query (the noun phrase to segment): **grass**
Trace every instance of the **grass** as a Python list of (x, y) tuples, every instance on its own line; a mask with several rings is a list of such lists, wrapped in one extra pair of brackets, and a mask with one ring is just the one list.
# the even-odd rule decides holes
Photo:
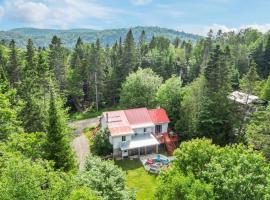
[(94, 118), (99, 116), (103, 113), (101, 112), (107, 111), (111, 111), (120, 109), (120, 107), (115, 106), (113, 107), (107, 108), (103, 108), (98, 111), (94, 110), (96, 109), (91, 109), (81, 112), (75, 112), (70, 114), (69, 116), (69, 120), (72, 121), (84, 120), (85, 119)]
[(125, 160), (115, 161), (116, 164), (124, 170), (127, 174), (127, 179), (128, 187), (135, 190), (136, 192), (137, 200), (150, 200), (154, 199), (154, 195), (157, 183), (156, 180), (156, 176), (152, 175), (147, 172), (146, 172), (139, 159), (135, 159), (133, 160)]
[(69, 116), (70, 121), (85, 120), (83, 119), (94, 118), (100, 116), (103, 111), (103, 110), (98, 111), (94, 110), (89, 110), (91, 111), (79, 112), (71, 113)]
[(84, 127), (83, 132), (84, 134), (88, 140), (89, 144), (92, 142), (92, 136), (93, 132), (96, 127), (97, 126), (90, 126), (85, 128)]

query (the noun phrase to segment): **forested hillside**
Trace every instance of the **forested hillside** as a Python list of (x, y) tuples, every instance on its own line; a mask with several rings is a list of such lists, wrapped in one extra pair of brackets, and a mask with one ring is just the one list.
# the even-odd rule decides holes
[[(85, 42), (89, 43), (93, 42), (97, 39), (99, 39), (102, 46), (104, 47), (107, 45), (111, 46), (114, 42), (120, 38), (124, 38), (129, 29), (125, 28), (117, 29), (97, 30), (87, 29), (56, 30), (52, 29), (46, 29), (24, 28), (19, 28), (6, 31), (0, 31), (0, 38), (7, 41), (14, 39), (18, 47), (25, 47), (27, 43), (27, 39), (31, 38), (35, 46), (48, 47), (50, 43), (51, 38), (56, 35), (62, 39), (63, 46), (71, 48), (75, 46), (77, 37), (81, 37)], [(132, 29), (135, 41), (138, 42), (141, 31), (145, 29), (146, 33), (145, 39), (149, 42), (153, 36), (164, 36), (172, 40), (177, 36), (183, 40), (194, 42), (203, 37), (193, 34), (186, 33), (182, 31), (177, 31), (170, 29), (163, 28), (157, 27), (134, 27)]]
[[(178, 134), (182, 143), (176, 153), (176, 160), (172, 167), (159, 177), (155, 199), (269, 199), (270, 177), (269, 159), (270, 125), (270, 108), (266, 104), (257, 106), (250, 111), (247, 104), (241, 105), (227, 97), (235, 90), (258, 96), (265, 101), (270, 101), (270, 33), (263, 34), (254, 29), (246, 29), (237, 33), (233, 32), (213, 34), (211, 30), (206, 38), (201, 38), (195, 43), (173, 35), (169, 38), (162, 36), (150, 37), (145, 29), (135, 39), (132, 29), (121, 39), (113, 37), (109, 39), (111, 46), (103, 46), (101, 42), (103, 36), (90, 43), (83, 37), (78, 37), (74, 48), (68, 48), (60, 35), (51, 37), (47, 48), (46, 41), (40, 47), (34, 46), (35, 36), (42, 33), (25, 31), (25, 35), (32, 34), (34, 39), (20, 40), (28, 44), (21, 49), (13, 39), (0, 47), (0, 199), (108, 199), (123, 200), (135, 198), (135, 193), (126, 186), (125, 174), (110, 161), (105, 161), (92, 156), (88, 157), (83, 171), (77, 171), (73, 150), (69, 147), (73, 132), (67, 127), (68, 114), (76, 112), (94, 112), (101, 109), (144, 107), (153, 108), (160, 106), (166, 110), (171, 120), (170, 126)], [(203, 140), (193, 138), (209, 138)], [(75, 41), (76, 34), (71, 38)], [(45, 30), (44, 37), (48, 37)]]

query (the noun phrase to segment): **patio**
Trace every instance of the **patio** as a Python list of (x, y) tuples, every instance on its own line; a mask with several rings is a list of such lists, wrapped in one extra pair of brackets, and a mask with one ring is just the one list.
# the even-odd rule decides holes
[(155, 148), (155, 152), (157, 153), (158, 151), (159, 141), (151, 134), (146, 133), (148, 134), (138, 135), (134, 136), (131, 141), (123, 142), (122, 143), (120, 148), (123, 153), (122, 154), (122, 155), (131, 156), (134, 154), (136, 154), (140, 157), (143, 153), (145, 156), (148, 152), (149, 154), (149, 150), (153, 151), (153, 148)]
[[(154, 174), (158, 174), (162, 168), (168, 167), (171, 162), (171, 161), (175, 160), (175, 156), (165, 156), (161, 154), (147, 154), (149, 155), (142, 156), (141, 155), (140, 160), (144, 167), (146, 171)], [(155, 162), (156, 160), (156, 164)], [(150, 161), (152, 162), (149, 162)], [(157, 164), (159, 165), (156, 165)]]

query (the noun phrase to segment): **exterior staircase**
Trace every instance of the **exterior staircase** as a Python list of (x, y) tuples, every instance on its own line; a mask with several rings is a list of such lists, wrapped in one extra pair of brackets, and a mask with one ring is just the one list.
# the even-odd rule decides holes
[(163, 135), (164, 139), (164, 141), (167, 151), (169, 155), (173, 155), (174, 150), (176, 149), (175, 140), (177, 140), (177, 138), (171, 138), (168, 133), (164, 133)]

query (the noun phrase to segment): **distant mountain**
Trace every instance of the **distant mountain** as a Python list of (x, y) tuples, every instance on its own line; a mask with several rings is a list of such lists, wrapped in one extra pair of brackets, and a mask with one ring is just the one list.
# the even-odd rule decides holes
[[(34, 42), (35, 46), (47, 47), (49, 44), (53, 35), (59, 36), (66, 47), (73, 47), (75, 44), (78, 37), (82, 38), (84, 42), (90, 43), (95, 41), (98, 37), (99, 38), (103, 46), (107, 45), (111, 46), (114, 42), (120, 38), (124, 38), (129, 29), (130, 28), (109, 29), (103, 30), (81, 29), (60, 30), (52, 29), (46, 29), (24, 28), (19, 28), (6, 31), (0, 31), (0, 40), (5, 40), (9, 41), (12, 39), (14, 39), (19, 47), (25, 47), (28, 38), (31, 38)], [(189, 40), (194, 42), (203, 37), (198, 35), (182, 32), (184, 31), (178, 31), (171, 29), (156, 27), (135, 27), (131, 28), (133, 32), (135, 40), (137, 41), (143, 29), (146, 33), (146, 38), (149, 42), (153, 35), (158, 36), (165, 36), (172, 40), (176, 38), (177, 36), (183, 40)]]

